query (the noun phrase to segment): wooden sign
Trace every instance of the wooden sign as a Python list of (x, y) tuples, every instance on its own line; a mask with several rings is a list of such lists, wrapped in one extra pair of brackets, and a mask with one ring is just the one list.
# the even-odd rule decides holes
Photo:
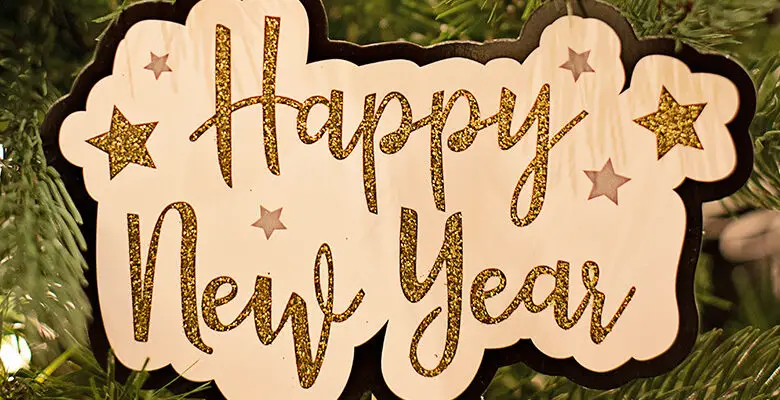
[(327, 40), (325, 14), (320, 0), (179, 0), (175, 4), (145, 3), (130, 7), (107, 32), (93, 61), (79, 77), (71, 94), (53, 107), (44, 124), (48, 150), (83, 215), (95, 319), (90, 332), (97, 355), (111, 348), (127, 370), (153, 369), (158, 383), (182, 373), (188, 381), (215, 381), (214, 395), (230, 399), (355, 397), (370, 389), (378, 398), (443, 399), (480, 396), (498, 368), (521, 360), (544, 374), (563, 375), (589, 387), (604, 388), (669, 371), (689, 353), (698, 329), (692, 282), (701, 239), (701, 204), (734, 193), (751, 174), (752, 150), (747, 130), (756, 106), (753, 86), (743, 69), (724, 57), (702, 54), (668, 40), (639, 41), (618, 11), (592, 0), (579, 1), (571, 15), (551, 2), (533, 15), (519, 39), (482, 44), (459, 42), (424, 48), (403, 42), (364, 47)]

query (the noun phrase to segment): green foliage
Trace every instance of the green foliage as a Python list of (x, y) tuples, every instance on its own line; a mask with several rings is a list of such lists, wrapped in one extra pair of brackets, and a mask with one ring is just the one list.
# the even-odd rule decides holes
[(743, 266), (736, 267), (732, 273), (732, 279), (740, 300), (734, 307), (733, 318), (723, 327), (728, 331), (737, 330), (746, 325), (764, 329), (768, 329), (780, 325), (780, 307), (778, 307), (778, 300), (772, 288), (773, 280), (770, 275), (771, 271), (769, 268), (762, 268), (756, 268), (749, 269)]
[[(717, 0), (671, 1), (613, 0), (612, 3), (624, 12), (631, 21), (638, 36), (663, 36), (675, 38), (704, 51), (721, 50), (738, 50), (737, 46), (753, 39), (757, 29), (765, 28), (767, 24), (767, 17), (780, 3), (774, 0)], [(751, 52), (759, 49), (752, 47)]]
[[(737, 198), (743, 202), (762, 208), (780, 209), (780, 171), (777, 164), (780, 159), (780, 49), (776, 50), (767, 50), (767, 56), (749, 61), (748, 67), (758, 88), (758, 107), (756, 116), (751, 125), (751, 134), (755, 140), (755, 148), (756, 156), (754, 173), (749, 182), (738, 194)], [(780, 47), (780, 33), (773, 42), (774, 46)]]
[[(118, 382), (115, 377), (116, 360), (113, 353), (109, 354), (106, 371), (102, 369), (89, 351), (85, 347), (76, 346), (69, 350), (56, 360), (48, 367), (40, 372), (24, 371), (14, 377), (13, 388), (17, 399), (22, 400), (89, 399), (112, 400), (174, 400), (195, 399), (193, 396), (204, 390), (208, 385), (204, 385), (185, 393), (176, 394), (167, 389), (169, 385), (157, 390), (142, 390), (150, 374), (144, 371), (131, 373), (124, 383)], [(60, 371), (58, 375), (52, 375), (56, 371)], [(3, 386), (0, 382), (0, 394)]]
[(325, 2), (329, 23), (329, 35), (333, 38), (364, 44), (398, 40), (402, 39), (418, 43), (429, 43), (431, 35), (436, 35), (439, 40), (444, 37), (444, 33), (440, 33), (441, 24), (436, 21), (433, 9), (433, 3), (429, 0), (376, 0), (361, 2), (357, 2), (353, 0), (329, 0)]
[[(64, 188), (57, 172), (48, 166), (43, 154), (38, 128), (49, 105), (69, 86), (77, 67), (94, 46), (88, 38), (96, 32), (96, 27), (81, 18), (74, 18), (73, 10), (86, 14), (94, 11), (99, 2), (75, 0), (65, 4), (49, 0), (29, 1), (7, 0), (2, 3), (3, 12), (0, 16), (0, 109), (0, 143), (4, 154), (0, 167), (0, 297), (4, 332), (12, 324), (23, 324), (25, 334), (32, 343), (46, 342), (46, 348), (56, 354), (60, 348), (85, 339), (85, 322), (90, 312), (89, 305), (82, 290), (84, 261), (79, 251), (86, 246), (77, 226), (81, 219)], [(43, 340), (57, 332), (57, 340)]]
[(519, 8), (513, 1), (501, 0), (442, 0), (433, 7), (437, 15), (436, 19), (443, 23), (442, 31), (446, 33), (445, 39), (467, 39), (481, 41), (489, 40), (498, 37), (517, 37), (525, 20), (536, 5), (541, 0), (531, 0)]
[(690, 399), (705, 400), (728, 399), (750, 399), (754, 400), (773, 399), (780, 396), (780, 327), (765, 331), (749, 327), (726, 338), (721, 331), (713, 331), (700, 336), (692, 353), (684, 362), (668, 374), (659, 377), (637, 380), (615, 390), (603, 391), (585, 389), (565, 379), (538, 375), (523, 365), (504, 368), (498, 371), (496, 379), (485, 394), (488, 399), (565, 399), (591, 400), (622, 399), (640, 400), (651, 399)]
[(497, 38), (518, 38), (524, 23), (535, 9), (542, 5), (546, 0), (527, 0), (523, 1), (501, 0), (442, 0), (436, 5), (437, 19), (446, 24), (449, 35), (445, 39), (457, 39), (485, 41)]
[(472, 40), (483, 41), (503, 37), (517, 37), (522, 29), (523, 23), (534, 9), (542, 4), (544, 0), (515, 1), (509, 0), (375, 0), (360, 2), (349, 0), (324, 0), (330, 23), (329, 33), (331, 38), (366, 44), (384, 41), (406, 40), (424, 45), (430, 45), (449, 40)]
[[(104, 372), (86, 347), (85, 323), (91, 312), (82, 290), (84, 262), (79, 251), (85, 247), (77, 225), (81, 221), (56, 171), (48, 166), (37, 129), (48, 106), (71, 86), (74, 77), (90, 57), (101, 30), (133, 0), (1, 0), (0, 5), (0, 143), (4, 155), (0, 161), (0, 314), (3, 331), (21, 334), (33, 345), (35, 366), (16, 375), (11, 383), (0, 375), (0, 395), (10, 399), (183, 399), (197, 393), (175, 395), (169, 392), (140, 390), (148, 375), (137, 372), (124, 383), (115, 381), (113, 356)], [(665, 376), (637, 381), (617, 390), (603, 392), (584, 389), (567, 380), (539, 375), (521, 364), (501, 369), (485, 398), (648, 399), (652, 398), (701, 399), (732, 398), (767, 399), (780, 397), (780, 340), (777, 326), (780, 322), (780, 308), (766, 273), (738, 267), (733, 274), (738, 298), (729, 302), (712, 295), (712, 264), (703, 258), (697, 277), (697, 301), (701, 305), (733, 311), (724, 331), (702, 334), (693, 353), (684, 364)], [(755, 172), (749, 184), (734, 197), (740, 203), (765, 208), (780, 209), (780, 167), (780, 26), (769, 23), (769, 14), (780, 9), (780, 0), (609, 0), (626, 14), (639, 36), (667, 36), (705, 51), (725, 52), (741, 62), (749, 70), (758, 89), (758, 113), (750, 129), (757, 151)], [(567, 0), (324, 0), (330, 22), (330, 38), (369, 43), (401, 39), (427, 45), (447, 40), (482, 40), (517, 37), (531, 12), (544, 3), (554, 1), (565, 8)]]

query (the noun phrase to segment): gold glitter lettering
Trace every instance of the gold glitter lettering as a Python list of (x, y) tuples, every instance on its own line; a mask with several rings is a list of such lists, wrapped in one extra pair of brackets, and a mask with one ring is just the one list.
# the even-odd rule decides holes
[[(227, 325), (221, 323), (216, 311), (217, 307), (224, 305), (233, 300), (237, 294), (238, 286), (235, 280), (230, 277), (223, 276), (212, 280), (207, 286), (203, 293), (202, 308), (203, 318), (209, 328), (216, 331), (223, 332), (231, 330), (240, 325), (248, 315), (242, 312), (231, 324)], [(231, 291), (225, 296), (218, 298), (216, 297), (217, 291), (224, 285), (231, 285)]]
[(380, 148), (382, 152), (389, 155), (396, 154), (405, 146), (412, 131), (418, 129), (413, 127), (413, 116), (411, 107), (407, 98), (402, 94), (398, 92), (392, 92), (385, 97), (380, 107), (383, 111), (389, 101), (397, 99), (401, 107), (401, 118), (398, 129), (384, 136), (380, 141)]
[(267, 166), (273, 175), (280, 175), (280, 165), (278, 153), (277, 135), (276, 128), (276, 106), (277, 102), (276, 89), (276, 75), (277, 69), (279, 36), (281, 19), (276, 17), (265, 17), (265, 24), (264, 52), (263, 65), (263, 91), (261, 104), (263, 105), (263, 131), (264, 143)]
[(586, 308), (589, 302), (591, 293), (588, 291), (570, 319), (568, 315), (569, 295), (569, 274), (570, 272), (569, 263), (563, 261), (559, 261), (555, 277), (555, 288), (552, 295), (554, 304), (554, 316), (559, 327), (565, 330), (571, 329), (580, 319)]
[(378, 209), (376, 198), (376, 177), (374, 151), (374, 136), (378, 121), (375, 105), (376, 105), (376, 94), (370, 94), (365, 97), (364, 106), (364, 116), (358, 128), (346, 146), (343, 145), (343, 132), (340, 126), (333, 128), (339, 128), (329, 130), (329, 148), (333, 157), (339, 160), (344, 160), (351, 154), (362, 137), (363, 155), (363, 176), (365, 195), (369, 211), (377, 215)]
[[(256, 301), (254, 305), (255, 309), (255, 324), (258, 336), (263, 344), (269, 345), (275, 340), (288, 319), (292, 318), (292, 330), (300, 385), (305, 388), (310, 388), (315, 382), (323, 362), (327, 346), (332, 322), (344, 322), (354, 313), (364, 298), (364, 291), (360, 290), (346, 310), (340, 314), (333, 314), (333, 295), (334, 291), (333, 276), (333, 262), (331, 250), (327, 244), (323, 244), (317, 254), (314, 270), (315, 289), (320, 307), (324, 317), (319, 341), (316, 354), (312, 360), (306, 303), (298, 294), (293, 293), (282, 316), (281, 320), (277, 328), (273, 330), (271, 320), (272, 302), (271, 282), (269, 278), (259, 277), (256, 284)], [(320, 264), (322, 256), (325, 256), (328, 267), (328, 295), (327, 300), (323, 300), (320, 282)]]
[[(307, 144), (313, 144), (317, 142), (327, 133), (336, 131), (341, 132), (342, 127), (343, 105), (343, 92), (335, 90), (331, 91), (331, 100), (321, 96), (312, 96), (305, 101), (300, 108), (297, 118), (297, 128), (299, 137), (302, 143)], [(310, 136), (308, 132), (308, 117), (313, 107), (318, 104), (326, 106), (329, 111), (329, 118), (315, 136)]]
[[(550, 139), (549, 134), (550, 98), (550, 84), (544, 84), (533, 106), (518, 133), (512, 136), (499, 133), (499, 145), (502, 150), (508, 150), (521, 140), (536, 121), (538, 129), (537, 138), (536, 155), (522, 174), (513, 193), (510, 210), (511, 220), (519, 227), (523, 227), (532, 223), (540, 215), (544, 202), (547, 185), (547, 174), (549, 162), (549, 153), (554, 146), (572, 129), (589, 114), (583, 110)], [(520, 194), (526, 182), (533, 173), (534, 179), (531, 201), (527, 214), (522, 218), (516, 213)]]
[[(499, 124), (499, 136), (508, 135), (512, 120), (516, 101), (516, 95), (507, 88), (502, 89), (499, 109), (495, 115), (483, 120), (480, 119), (480, 109), (476, 98), (470, 92), (462, 91), (462, 96), (466, 97), (469, 103), (470, 113), (470, 120), (468, 124), (465, 128), (454, 133), (448, 138), (448, 147), (455, 152), (462, 152), (470, 148), (479, 132), (495, 124)], [(460, 94), (456, 91), (456, 95)]]
[(446, 263), (448, 309), (446, 341), (442, 357), (435, 368), (429, 369), (422, 366), (417, 355), (419, 343), (426, 330), (442, 311), (442, 307), (437, 307), (426, 316), (415, 331), (410, 348), (410, 360), (416, 372), (425, 377), (435, 377), (442, 373), (450, 364), (454, 358), (458, 346), (461, 320), (463, 268), (463, 248), (462, 215), (458, 213), (451, 216), (446, 223), (443, 244), (435, 262), (424, 282), (419, 282), (417, 278), (417, 236), (418, 220), (416, 211), (410, 209), (402, 208), (400, 240), (400, 279), (404, 295), (411, 303), (417, 303), (427, 295), (442, 269)]
[[(430, 144), (430, 159), (431, 181), (434, 199), (437, 209), (441, 211), (446, 211), (444, 185), (442, 141), (442, 135), (449, 112), (444, 112), (444, 92), (440, 91), (433, 94), (432, 99), (431, 113), (425, 117), (413, 123), (409, 130), (410, 133), (418, 130), (430, 125), (431, 129)], [(390, 137), (385, 145), (384, 152), (388, 154), (393, 154), (401, 150), (410, 135), (405, 133), (405, 127), (402, 120), (402, 130), (396, 131), (396, 135)], [(411, 118), (411, 109), (409, 112), (409, 118)]]
[[(500, 322), (499, 318), (493, 317), (490, 314), (485, 303), (486, 300), (500, 294), (506, 287), (506, 277), (502, 270), (496, 269), (487, 269), (479, 273), (472, 284), (470, 299), (472, 313), (477, 320), (485, 324), (496, 324)], [(493, 289), (485, 290), (487, 282), (493, 278), (498, 278), (499, 282)], [(514, 300), (510, 305), (510, 307), (518, 308)]]
[(402, 108), (402, 119), (399, 129), (389, 134), (384, 139), (386, 149), (392, 150), (399, 139), (407, 139), (411, 130), (411, 109), (406, 98), (398, 92), (392, 92), (386, 95), (377, 108), (376, 103), (376, 94), (367, 95), (364, 102), (364, 113), (363, 118), (355, 133), (344, 148), (341, 119), (343, 111), (343, 93), (334, 91), (339, 96), (332, 96), (338, 100), (337, 106), (331, 109), (331, 116), (327, 125), (329, 137), (329, 147), (332, 155), (338, 160), (346, 159), (354, 150), (361, 138), (363, 150), (363, 172), (364, 190), (369, 211), (378, 214), (376, 187), (375, 153), (374, 142), (377, 126), (384, 113), (386, 108), (392, 100), (398, 100)]
[[(253, 312), (257, 336), (265, 346), (273, 343), (290, 319), (300, 386), (310, 388), (315, 382), (325, 358), (332, 322), (345, 322), (354, 314), (366, 295), (361, 288), (343, 313), (333, 313), (334, 283), (334, 271), (332, 251), (327, 244), (323, 244), (318, 251), (315, 261), (314, 272), (314, 285), (318, 303), (323, 316), (323, 321), (316, 354), (312, 355), (307, 306), (302, 297), (296, 293), (292, 293), (278, 325), (274, 330), (272, 320), (272, 281), (269, 277), (257, 276), (254, 292), (248, 303), (232, 323), (226, 325), (220, 322), (215, 309), (233, 300), (237, 294), (238, 286), (232, 278), (223, 276), (212, 280), (204, 291), (202, 308), (204, 320), (212, 330), (223, 332), (235, 329)], [(324, 297), (321, 282), (321, 261), (324, 256), (327, 266), (327, 295)], [(215, 296), (222, 285), (231, 285), (231, 291), (225, 296), (219, 298)]]
[(215, 61), (216, 112), (215, 116), (217, 132), (217, 142), (218, 160), (224, 181), (229, 187), (233, 186), (232, 175), (232, 114), (231, 105), (232, 101), (231, 70), (231, 43), (230, 30), (221, 24), (216, 26), (216, 38)]
[(148, 254), (147, 265), (142, 277), (141, 265), (140, 230), (139, 214), (128, 214), (127, 216), (129, 247), (131, 292), (133, 305), (133, 323), (135, 340), (139, 342), (147, 342), (148, 340), (151, 309), (154, 279), (154, 270), (156, 263), (157, 236), (153, 234), (152, 241), (152, 245)]
[[(599, 272), (598, 266), (595, 262), (589, 261), (584, 264), (582, 270), (582, 282), (588, 291), (570, 318), (568, 313), (569, 295), (569, 263), (560, 260), (555, 271), (547, 266), (537, 266), (529, 272), (521, 289), (513, 300), (499, 316), (493, 317), (487, 309), (485, 301), (501, 293), (506, 287), (506, 277), (502, 270), (496, 269), (487, 269), (478, 274), (472, 285), (471, 292), (471, 305), (472, 313), (477, 320), (485, 324), (497, 324), (509, 318), (522, 303), (530, 313), (540, 313), (552, 304), (554, 308), (554, 318), (561, 329), (568, 330), (575, 326), (582, 316), (593, 296), (593, 303), (591, 325), (591, 340), (597, 344), (603, 342), (633, 297), (636, 289), (632, 287), (617, 312), (607, 326), (602, 326), (602, 315), (605, 295), (596, 288), (598, 282)], [(538, 304), (534, 303), (533, 298), (534, 287), (538, 278), (543, 275), (549, 275), (555, 277), (555, 287), (542, 303)], [(485, 290), (487, 282), (495, 277), (499, 280), (496, 286), (489, 290)]]
[(262, 95), (244, 99), (232, 104), (231, 83), (231, 40), (230, 29), (222, 25), (217, 25), (216, 32), (215, 71), (216, 101), (216, 113), (190, 135), (190, 141), (195, 142), (212, 127), (217, 126), (217, 142), (218, 158), (223, 179), (230, 188), (233, 184), (232, 171), (232, 113), (243, 108), (258, 104), (263, 105), (263, 132), (266, 161), (269, 171), (275, 175), (280, 175), (280, 166), (278, 150), (276, 119), (276, 104), (282, 104), (299, 110), (304, 106), (296, 100), (276, 95), (276, 76), (278, 57), (278, 47), (281, 19), (277, 17), (266, 17), (263, 66), (263, 82)]
[(197, 235), (197, 220), (194, 210), (190, 204), (179, 202), (170, 205), (164, 209), (157, 221), (151, 239), (147, 260), (147, 265), (142, 278), (140, 244), (140, 223), (139, 216), (135, 214), (127, 214), (128, 226), (131, 286), (133, 306), (133, 322), (136, 341), (143, 342), (148, 341), (148, 335), (151, 311), (153, 286), (158, 247), (164, 218), (170, 210), (176, 210), (181, 217), (182, 235), (180, 253), (181, 300), (182, 308), (183, 327), (187, 338), (198, 349), (208, 354), (212, 353), (213, 349), (205, 344), (201, 338), (198, 320), (197, 309), (195, 270), (195, 262)]
[[(276, 87), (280, 18), (267, 16), (265, 24), (262, 95), (248, 98), (231, 104), (231, 63), (230, 30), (222, 25), (217, 25), (215, 65), (216, 113), (190, 136), (190, 141), (196, 141), (212, 127), (217, 126), (217, 145), (219, 164), (225, 182), (232, 188), (232, 142), (231, 124), (232, 112), (257, 104), (263, 105), (263, 131), (266, 160), (269, 170), (275, 175), (280, 175), (276, 118), (276, 105), (281, 104), (298, 110), (297, 127), (299, 138), (305, 144), (314, 144), (328, 132), (330, 153), (338, 160), (347, 159), (362, 138), (363, 150), (363, 175), (365, 194), (369, 212), (378, 213), (374, 145), (374, 136), (379, 121), (389, 101), (398, 100), (402, 110), (399, 128), (383, 137), (380, 143), (381, 150), (387, 154), (395, 154), (403, 148), (411, 133), (426, 126), (431, 127), (430, 153), (431, 184), (437, 210), (446, 211), (442, 135), (448, 118), (457, 101), (464, 97), (468, 103), (470, 116), (467, 126), (449, 136), (448, 146), (452, 151), (461, 152), (469, 149), (480, 130), (498, 124), (498, 141), (501, 149), (508, 150), (521, 140), (536, 121), (538, 127), (536, 155), (519, 179), (512, 198), (510, 213), (513, 222), (520, 227), (527, 226), (537, 218), (543, 207), (547, 184), (547, 172), (550, 150), (572, 129), (589, 114), (583, 110), (551, 138), (549, 131), (550, 97), (550, 84), (543, 85), (531, 110), (517, 134), (511, 136), (510, 129), (517, 96), (507, 88), (502, 89), (499, 111), (485, 119), (481, 119), (478, 101), (472, 93), (463, 89), (456, 91), (444, 105), (444, 91), (433, 93), (430, 115), (412, 123), (412, 110), (406, 97), (398, 92), (389, 93), (376, 109), (376, 94), (366, 95), (363, 120), (345, 148), (343, 144), (343, 92), (333, 89), (330, 100), (320, 96), (312, 96), (304, 102), (276, 95)], [(307, 125), (309, 113), (318, 104), (329, 107), (329, 119), (314, 137), (309, 135)], [(521, 218), (517, 211), (520, 192), (533, 173), (534, 177), (531, 201), (528, 212)]]
[(636, 292), (636, 288), (632, 287), (626, 296), (618, 309), (610, 321), (606, 326), (602, 326), (602, 315), (605, 298), (605, 294), (600, 291), (596, 288), (599, 278), (599, 267), (594, 261), (588, 261), (583, 265), (582, 274), (582, 279), (583, 283), (593, 297), (593, 305), (591, 323), (591, 338), (594, 343), (599, 344), (603, 342), (611, 331), (619, 318), (625, 310)]
[[(407, 120), (402, 121), (401, 129), (394, 134), (384, 137), (382, 144), (382, 150), (388, 154), (393, 154), (399, 151), (405, 144), (409, 137), (409, 133), (430, 125), (431, 129), (430, 148), (430, 158), (431, 182), (435, 204), (438, 210), (446, 212), (446, 201), (444, 177), (444, 164), (442, 146), (442, 136), (447, 120), (458, 99), (465, 98), (468, 103), (470, 115), (469, 122), (465, 128), (452, 134), (448, 140), (448, 145), (451, 150), (458, 152), (464, 151), (470, 147), (478, 132), (488, 127), (498, 123), (501, 134), (508, 134), (514, 109), (515, 95), (507, 89), (502, 90), (501, 107), (496, 114), (484, 120), (480, 120), (480, 111), (477, 99), (472, 93), (467, 90), (462, 89), (455, 92), (449, 99), (445, 105), (443, 101), (444, 97), (444, 91), (434, 93), (432, 100), (431, 113), (427, 116), (415, 122), (409, 126)], [(411, 108), (407, 117), (411, 120)], [(406, 118), (406, 110), (403, 117)]]

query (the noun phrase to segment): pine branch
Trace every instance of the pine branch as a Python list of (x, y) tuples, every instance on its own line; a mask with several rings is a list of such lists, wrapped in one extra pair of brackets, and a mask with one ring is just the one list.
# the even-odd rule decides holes
[(768, 15), (780, 5), (779, 0), (662, 0), (658, 1), (636, 0), (612, 0), (611, 2), (622, 11), (631, 22), (638, 36), (662, 36), (674, 38), (699, 49), (707, 51), (720, 50), (739, 50), (737, 46), (754, 36), (756, 29), (766, 24)]
[(750, 62), (749, 67), (758, 91), (758, 109), (750, 129), (751, 134), (754, 139), (755, 157), (755, 167), (753, 175), (747, 185), (735, 196), (735, 200), (743, 205), (780, 210), (780, 55), (772, 54)]
[(728, 399), (746, 399), (759, 400), (777, 398), (780, 394), (780, 326), (765, 331), (749, 327), (727, 338), (718, 330), (700, 336), (692, 353), (684, 362), (668, 374), (654, 378), (637, 380), (615, 390), (601, 391), (584, 389), (566, 379), (539, 375), (522, 365), (501, 369), (484, 397), (491, 399), (549, 399), (564, 398), (583, 399), (694, 399), (705, 400)]
[(89, 312), (89, 304), (81, 288), (84, 283), (83, 270), (86, 266), (81, 254), (86, 245), (78, 227), (81, 218), (66, 191), (57, 172), (46, 164), (37, 127), (41, 122), (45, 108), (45, 88), (21, 93), (23, 86), (13, 82), (1, 100), (8, 103), (19, 102), (24, 105), (24, 95), (31, 95), (41, 103), (41, 107), (17, 108), (8, 106), (0, 111), (0, 123), (4, 128), (0, 133), (0, 140), (5, 150), (1, 180), (3, 198), (0, 202), (0, 295), (7, 300), (6, 307), (26, 317), (19, 321), (2, 321), (24, 323), (26, 335), (36, 342), (42, 342), (48, 331), (60, 332), (59, 343), (66, 346), (74, 339), (83, 342), (85, 338), (85, 319)]
[(90, 29), (83, 20), (66, 21), (74, 9), (83, 14), (92, 11), (97, 2), (39, 0), (35, 2), (8, 0), (3, 2), (0, 18), (0, 67), (0, 144), (3, 155), (0, 165), (0, 300), (3, 328), (23, 326), (22, 332), (38, 354), (37, 360), (44, 361), (76, 342), (86, 342), (86, 319), (90, 313), (89, 304), (83, 291), (85, 263), (80, 253), (86, 246), (78, 227), (81, 218), (55, 170), (46, 164), (38, 128), (49, 105), (68, 87), (73, 76), (91, 49), (85, 47)]
[(363, 44), (402, 40), (426, 44), (439, 40), (443, 40), (444, 35), (441, 31), (441, 23), (435, 20), (435, 14), (433, 10), (434, 0), (375, 0), (364, 2), (356, 2), (352, 0), (324, 0), (329, 21), (329, 34), (331, 38)]
[(541, 5), (545, 0), (529, 0), (525, 1), (507, 0), (442, 0), (433, 8), (437, 15), (436, 19), (444, 24), (442, 28), (443, 36), (437, 39), (441, 40), (460, 39), (468, 39), (482, 41), (498, 38), (517, 37), (524, 23), (533, 11)]
[[(196, 399), (197, 394), (205, 390), (208, 386), (207, 383), (185, 393), (174, 393), (167, 389), (176, 381), (169, 382), (164, 388), (152, 390), (143, 390), (144, 386), (150, 375), (143, 367), (142, 371), (132, 373), (123, 384), (115, 380), (116, 360), (113, 353), (109, 353), (106, 371), (102, 369), (89, 351), (81, 346), (77, 346), (70, 349), (46, 368), (40, 372), (24, 371), (16, 376), (12, 385), (17, 394), (14, 399), (25, 400), (99, 399), (104, 400), (175, 400)], [(0, 381), (0, 394), (3, 390), (3, 385)]]

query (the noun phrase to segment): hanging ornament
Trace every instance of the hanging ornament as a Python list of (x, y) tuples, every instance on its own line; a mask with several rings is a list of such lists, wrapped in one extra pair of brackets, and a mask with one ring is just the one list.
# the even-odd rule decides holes
[(55, 164), (83, 215), (93, 308), (92, 345), (99, 356), (112, 348), (127, 371), (147, 367), (156, 376), (215, 382), (213, 396), (231, 399), (355, 397), (370, 389), (379, 398), (478, 398), (499, 367), (522, 361), (544, 374), (565, 376), (592, 388), (608, 388), (671, 370), (688, 355), (698, 332), (692, 281), (702, 238), (702, 203), (728, 196), (744, 184), (752, 170), (752, 149), (747, 129), (755, 109), (755, 93), (748, 75), (735, 62), (662, 39), (638, 41), (626, 19), (612, 7), (594, 0), (574, 1), (570, 12), (550, 1), (533, 14), (519, 38), (481, 44), (461, 42), (423, 48), (405, 42), (363, 46), (328, 40), (324, 8), (319, 0), (179, 0), (175, 4), (143, 3), (129, 7), (104, 36), (94, 61), (79, 77), (71, 94), (53, 106), (43, 126)]

